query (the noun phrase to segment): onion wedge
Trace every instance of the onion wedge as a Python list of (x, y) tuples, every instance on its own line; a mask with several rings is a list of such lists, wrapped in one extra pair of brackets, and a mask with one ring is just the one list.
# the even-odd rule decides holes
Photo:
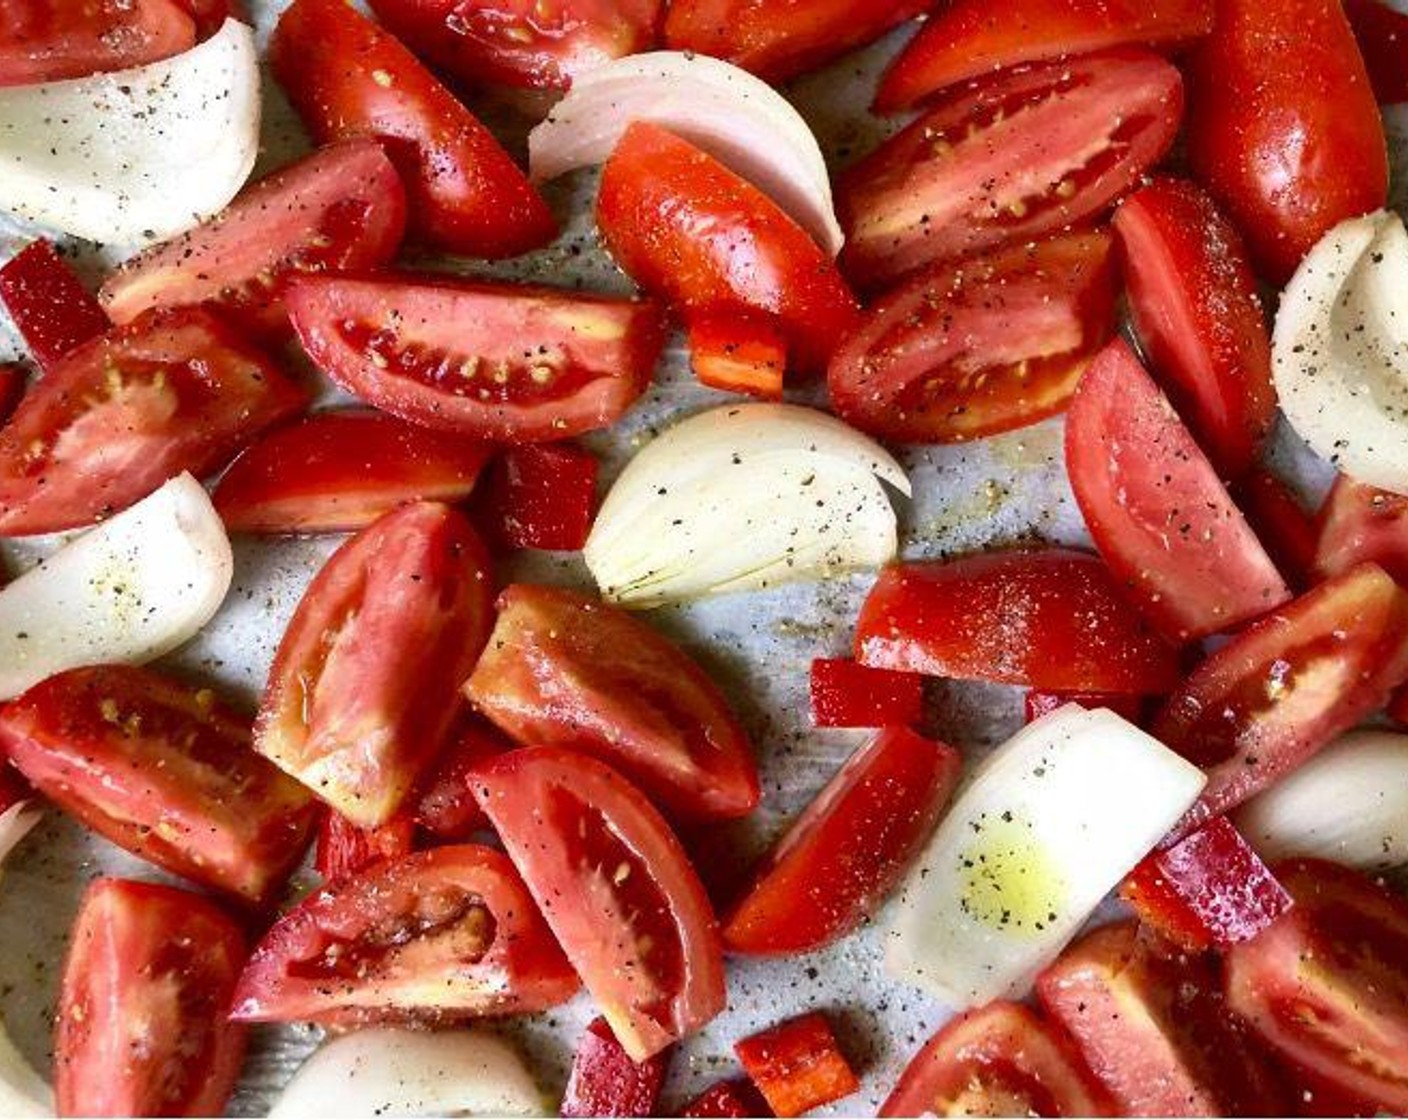
[(649, 120), (699, 147), (770, 196), (834, 258), (845, 241), (835, 213), (828, 170), (814, 135), (800, 114), (768, 84), (734, 65), (706, 56), (674, 51), (662, 51), (622, 58), (575, 77), (571, 90), (529, 134), (530, 174), (535, 181), (547, 181), (575, 169), (604, 162), (632, 122)]
[(253, 31), (229, 18), (212, 38), (181, 54), (149, 65), (72, 80), (0, 89), (0, 210), (91, 240), (126, 244), (169, 238), (216, 214), (235, 196), (253, 168), (259, 143), (260, 87)]
[[(52, 1089), (26, 1061), (11, 1041), (4, 1027), (0, 1023), (0, 1116), (17, 1118), (24, 1117), (53, 1117), (55, 1113)], [(19, 801), (0, 813), (0, 864), (6, 859), (14, 848), (40, 819), (41, 812), (26, 801)]]
[(11, 699), (43, 679), (70, 668), (103, 663), (143, 663), (159, 657), (192, 637), (217, 612), (233, 578), (233, 559), (228, 537), (204, 489), (190, 474), (182, 474), (140, 502), (78, 537), (0, 591), (0, 700)]

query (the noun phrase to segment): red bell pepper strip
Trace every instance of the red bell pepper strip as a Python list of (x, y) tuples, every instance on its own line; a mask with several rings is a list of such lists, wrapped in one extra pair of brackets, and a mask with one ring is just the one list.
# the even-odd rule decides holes
[(76, 347), (106, 332), (112, 325), (96, 298), (84, 286), (68, 265), (58, 255), (50, 242), (41, 239), (32, 242), (0, 269), (0, 301), (5, 305), (36, 362), (46, 372)]
[(691, 321), (688, 332), (692, 367), (698, 380), (710, 388), (740, 393), (767, 400), (781, 400), (787, 356), (787, 342), (781, 332), (764, 318), (743, 313), (700, 315)]
[(756, 1089), (747, 1080), (735, 1079), (716, 1083), (685, 1106), (681, 1113), (684, 1118), (751, 1118), (770, 1117), (772, 1113)]
[(563, 1117), (649, 1117), (654, 1115), (669, 1063), (669, 1051), (660, 1052), (643, 1062), (633, 1061), (618, 1041), (605, 1019), (599, 1017), (590, 1023), (578, 1046), (559, 1114)]
[(794, 1117), (852, 1095), (859, 1089), (859, 1081), (839, 1047), (826, 1016), (812, 1012), (763, 1031), (735, 1044), (735, 1053), (774, 1113), (780, 1117)]
[(1107, 708), (1132, 723), (1139, 724), (1143, 718), (1147, 698), (1140, 695), (1087, 692), (1071, 692), (1032, 690), (1026, 693), (1024, 700), (1024, 715), (1026, 723), (1030, 723), (1054, 711), (1068, 703), (1075, 703), (1087, 709)]
[(1377, 100), (1384, 105), (1408, 102), (1408, 15), (1379, 0), (1345, 0), (1344, 7), (1364, 59)]
[(490, 467), (483, 506), (485, 515), (482, 527), (491, 541), (506, 547), (566, 551), (578, 551), (584, 547), (595, 515), (598, 462), (592, 454), (571, 443), (511, 447)]
[(1302, 504), (1298, 496), (1273, 472), (1258, 466), (1232, 487), (1232, 495), (1277, 568), (1298, 591), (1306, 590), (1317, 581), (1313, 574), (1317, 543), (1316, 521)]
[(407, 855), (413, 850), (414, 824), (409, 818), (399, 817), (376, 829), (361, 829), (330, 808), (323, 817), (318, 837), (315, 860), (316, 869), (328, 885), (341, 883), (374, 863)]
[(815, 659), (811, 667), (810, 683), (813, 723), (819, 727), (872, 728), (895, 726), (913, 726), (923, 713), (923, 678), (916, 674), (867, 667), (849, 659)]

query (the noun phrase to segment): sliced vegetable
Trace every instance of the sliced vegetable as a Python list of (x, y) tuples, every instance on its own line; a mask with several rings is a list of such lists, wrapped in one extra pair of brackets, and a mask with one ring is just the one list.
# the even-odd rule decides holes
[(711, 388), (744, 394), (766, 400), (782, 400), (788, 346), (786, 338), (766, 317), (745, 311), (716, 314), (698, 314), (690, 316), (689, 345), (691, 367), (700, 383)]
[(1362, 562), (1374, 562), (1401, 584), (1408, 583), (1408, 497), (1354, 481), (1341, 474), (1336, 480), (1319, 513), (1318, 538), (1314, 553), (1314, 570), (1322, 578), (1340, 574)]
[(41, 239), (32, 242), (0, 268), (0, 298), (36, 363), (46, 372), (55, 368), (62, 358), (81, 345), (105, 333), (112, 326), (102, 308), (67, 264), (57, 255), (51, 242)]
[(473, 768), (482, 761), (496, 756), (511, 748), (512, 744), (490, 725), (477, 719), (467, 719), (459, 732), (453, 735), (422, 782), (414, 808), (415, 823), (441, 841), (466, 841), (474, 832), (490, 827), (480, 808), (470, 785)]
[(1408, 14), (1381, 0), (1345, 0), (1344, 11), (1349, 20), (1364, 61), (1377, 100), (1385, 106), (1408, 102)]
[(772, 1114), (765, 1101), (749, 1081), (742, 1079), (717, 1082), (685, 1106), (680, 1115), (686, 1118), (748, 1118), (767, 1117)]
[(7, 7), (0, 25), (0, 87), (52, 82), (148, 64), (189, 50), (196, 43), (196, 28), (182, 5), (174, 0), (102, 0), (96, 3), (79, 0), (46, 0)]
[(921, 718), (923, 706), (923, 678), (917, 675), (867, 667), (849, 659), (817, 659), (812, 662), (810, 674), (810, 691), (813, 723), (819, 727), (846, 727), (869, 728), (911, 726)]
[(674, 425), (636, 455), (620, 475), (600, 510), (584, 553), (587, 564), (606, 598), (633, 607), (644, 607), (885, 564), (897, 551), (896, 516), (881, 481), (908, 495), (910, 482), (887, 451), (826, 414), (796, 406), (761, 403), (719, 407)]
[(588, 451), (568, 443), (509, 447), (491, 464), (481, 508), (486, 531), (492, 540), (512, 548), (529, 548), (559, 551), (580, 551), (586, 546), (597, 505), (598, 460)]
[(1271, 470), (1257, 467), (1232, 487), (1231, 493), (1278, 570), (1284, 574), (1292, 587), (1301, 592), (1317, 581), (1313, 574), (1318, 535), (1314, 520), (1292, 488)]
[(1031, 723), (1072, 702), (1086, 709), (1106, 708), (1137, 726), (1141, 724), (1146, 713), (1148, 698), (1129, 694), (1078, 692), (1060, 692), (1032, 690), (1024, 695), (1024, 723)]
[(25, 369), (17, 363), (0, 363), (0, 426), (7, 421), (24, 393), (27, 386), (28, 378)]
[(795, 1117), (850, 1096), (859, 1090), (860, 1083), (840, 1049), (827, 1019), (822, 1013), (812, 1012), (760, 1032), (736, 1043), (734, 1049), (741, 1063), (775, 1115), (779, 1117)]
[(361, 829), (332, 809), (323, 813), (319, 830), (315, 858), (315, 868), (326, 884), (335, 885), (384, 860), (401, 858), (414, 849), (415, 822), (408, 817), (398, 817), (375, 829)]
[[(48, 1083), (33, 1068), (13, 1044), (2, 1023), (0, 1023), (0, 1113), (13, 1118), (42, 1118), (55, 1116), (54, 1094)], [(0, 814), (0, 865), (40, 819), (42, 812), (24, 800), (8, 804)]]
[(669, 1051), (665, 1051), (640, 1062), (634, 1061), (620, 1045), (605, 1018), (598, 1018), (589, 1023), (578, 1044), (558, 1115), (564, 1117), (650, 1117), (655, 1115), (669, 1062)]

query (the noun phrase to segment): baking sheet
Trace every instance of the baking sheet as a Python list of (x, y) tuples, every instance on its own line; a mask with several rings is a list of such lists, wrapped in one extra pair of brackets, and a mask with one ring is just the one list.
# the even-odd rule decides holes
[[(754, 739), (765, 793), (763, 807), (748, 820), (690, 841), (709, 855), (699, 863), (719, 887), (726, 886), (825, 782), (866, 733), (813, 730), (808, 723), (808, 668), (813, 657), (846, 654), (854, 619), (871, 577), (855, 577), (723, 597), (649, 617), (692, 651), (728, 692)], [(716, 1078), (736, 1072), (730, 1044), (749, 1033), (802, 1011), (825, 1008), (841, 1027), (844, 1048), (862, 1074), (863, 1091), (824, 1112), (843, 1116), (875, 1111), (910, 1056), (953, 1010), (883, 975), (878, 932), (867, 928), (826, 951), (780, 961), (731, 961), (728, 1010), (677, 1053), (663, 1106), (678, 1107)], [(1059, 418), (1016, 433), (966, 446), (904, 449), (899, 455), (914, 483), (915, 499), (900, 506), (903, 555), (933, 557), (1027, 539), (1076, 544), (1088, 541), (1061, 469), (1063, 424)], [(85, 882), (101, 873), (162, 880), (165, 876), (52, 811), (8, 860), (0, 900), (0, 1015), (22, 1053), (41, 1070), (49, 1069), (53, 1005), (68, 929)], [(216, 683), (254, 707), (279, 637), (307, 582), (341, 537), (294, 541), (235, 540), (235, 586), (221, 612), (201, 635), (162, 664)], [(864, 113), (877, 72), (910, 32), (903, 31), (786, 91), (816, 131), (834, 168), (868, 149), (884, 128)], [(480, 276), (538, 277), (600, 291), (629, 292), (629, 284), (600, 252), (590, 220), (595, 174), (585, 171), (550, 187), (549, 198), (566, 228), (554, 246), (519, 261), (492, 266), (467, 262), (423, 261)], [(726, 398), (696, 385), (676, 339), (650, 392), (615, 430), (590, 438), (609, 481), (633, 451), (670, 421)], [(1021, 692), (997, 686), (933, 682), (929, 694), (931, 730), (975, 758), (1021, 725)], [(261, 1116), (321, 1033), (311, 1027), (257, 1028), (231, 1115)], [(485, 1026), (517, 1038), (529, 1054), (548, 1104), (560, 1093), (574, 1040), (594, 1013), (586, 994), (547, 1015)], [(285, 163), (308, 145), (276, 86), (266, 74), (264, 141), (258, 174)], [(504, 566), (502, 577), (591, 587), (579, 558), (529, 553)], [(1323, 490), (1328, 471), (1283, 429), (1274, 458), (1308, 494)], [(1389, 111), (1398, 206), (1408, 197), (1408, 109)], [(467, 98), (510, 144), (521, 144), (528, 122), (510, 107)], [(3, 560), (12, 574), (53, 549), (56, 540), (3, 544)], [(80, 247), (79, 267), (93, 277), (126, 253), (120, 247)], [(0, 261), (35, 232), (0, 217)], [(252, 2), (263, 43), (283, 0)], [(0, 312), (0, 360), (22, 353)], [(802, 402), (816, 398), (815, 386), (796, 395)]]

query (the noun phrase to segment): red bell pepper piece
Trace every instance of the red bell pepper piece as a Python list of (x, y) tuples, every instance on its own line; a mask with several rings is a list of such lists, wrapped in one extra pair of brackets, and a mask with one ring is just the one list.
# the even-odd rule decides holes
[(595, 515), (598, 462), (592, 454), (570, 443), (522, 445), (508, 449), (490, 466), (483, 509), (486, 515), (483, 527), (490, 539), (505, 547), (568, 551), (583, 549)]
[(811, 667), (811, 698), (813, 722), (818, 727), (877, 728), (892, 726), (911, 726), (919, 720), (923, 706), (923, 678), (916, 674), (867, 667), (849, 659), (815, 659)]
[(477, 764), (510, 748), (508, 741), (489, 725), (476, 721), (468, 724), (441, 753), (422, 784), (413, 814), (416, 823), (441, 841), (460, 842), (467, 840), (474, 832), (490, 827), (470, 787), (470, 773)]
[(1408, 15), (1379, 0), (1344, 0), (1344, 10), (1350, 22), (1365, 62), (1377, 100), (1384, 105), (1408, 102)]
[(590, 1023), (578, 1046), (559, 1114), (563, 1117), (649, 1117), (654, 1115), (669, 1063), (669, 1051), (660, 1052), (643, 1062), (633, 1061), (618, 1041), (605, 1019), (597, 1018)]
[(1143, 921), (1180, 947), (1199, 952), (1213, 946), (1224, 948), (1251, 939), (1293, 905), (1291, 897), (1227, 818), (1217, 817), (1172, 847), (1147, 856), (1127, 878), (1120, 895), (1132, 905)]
[(735, 1079), (716, 1083), (684, 1107), (681, 1114), (685, 1118), (757, 1118), (770, 1117), (772, 1113), (758, 1091), (747, 1080)]
[(692, 367), (698, 380), (710, 388), (745, 394), (767, 400), (781, 400), (787, 357), (787, 341), (776, 326), (760, 316), (736, 312), (696, 316), (689, 325), (689, 341)]
[(735, 1043), (735, 1053), (774, 1113), (780, 1117), (794, 1117), (851, 1095), (859, 1089), (859, 1081), (839, 1047), (826, 1016), (813, 1011)]
[(1233, 487), (1233, 497), (1278, 569), (1298, 590), (1307, 590), (1315, 581), (1313, 574), (1317, 543), (1315, 520), (1292, 490), (1275, 474), (1263, 468), (1255, 468)]
[(413, 850), (414, 824), (409, 818), (399, 817), (375, 829), (361, 829), (330, 808), (323, 816), (318, 837), (315, 860), (316, 870), (330, 886), (353, 876), (374, 863), (407, 855)]
[(1024, 700), (1025, 723), (1031, 723), (1068, 703), (1075, 703), (1085, 708), (1107, 708), (1132, 723), (1139, 724), (1144, 716), (1146, 698), (1139, 695), (1085, 692), (1069, 692), (1033, 690), (1026, 693)]
[(0, 269), (0, 301), (5, 305), (36, 362), (45, 372), (76, 347), (106, 332), (112, 324), (94, 296), (84, 286), (68, 265), (58, 255), (50, 242), (41, 239), (32, 242)]

